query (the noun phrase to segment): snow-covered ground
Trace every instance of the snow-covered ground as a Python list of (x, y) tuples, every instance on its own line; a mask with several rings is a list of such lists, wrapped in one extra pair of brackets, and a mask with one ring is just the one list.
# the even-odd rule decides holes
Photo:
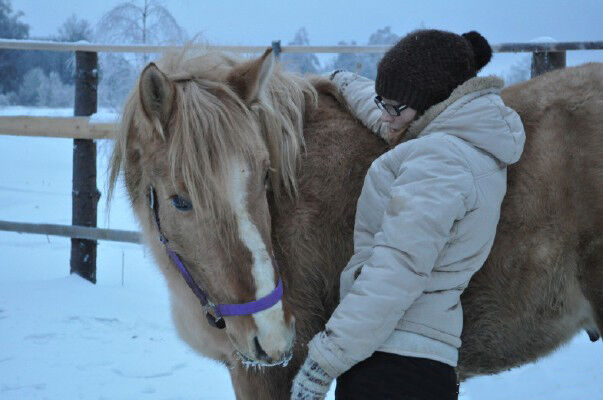
[[(63, 238), (0, 232), (0, 400), (59, 399), (235, 399), (226, 368), (198, 355), (179, 340), (170, 321), (167, 291), (160, 275), (142, 246), (109, 242), (98, 242), (98, 285), (93, 285), (69, 273), (70, 240)], [(72, 141), (68, 139), (27, 138), (0, 135), (0, 220), (69, 224), (71, 220), (71, 179)], [(603, 399), (603, 345), (590, 342), (582, 332), (560, 350), (536, 363), (494, 376), (476, 378), (462, 384), (461, 400), (502, 399), (566, 400)], [(138, 230), (122, 191), (117, 191), (108, 222), (101, 198), (99, 205), (99, 226), (133, 230)], [(98, 187), (105, 194), (106, 164), (110, 149), (108, 141), (99, 141), (98, 146)], [(28, 110), (28, 114), (71, 115), (71, 111)], [(0, 115), (16, 112), (0, 108)]]

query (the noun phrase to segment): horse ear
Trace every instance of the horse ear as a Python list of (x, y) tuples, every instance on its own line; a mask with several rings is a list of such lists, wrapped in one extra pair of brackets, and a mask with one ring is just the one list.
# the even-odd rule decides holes
[(275, 63), (271, 48), (268, 48), (260, 58), (246, 62), (236, 66), (229, 73), (227, 80), (229, 84), (235, 91), (248, 105), (257, 99), (267, 83), (269, 82)]
[(152, 121), (157, 120), (164, 126), (167, 124), (172, 111), (174, 101), (175, 91), (173, 83), (159, 69), (154, 63), (149, 63), (142, 72), (139, 84), (139, 94), (143, 109), (148, 118)]

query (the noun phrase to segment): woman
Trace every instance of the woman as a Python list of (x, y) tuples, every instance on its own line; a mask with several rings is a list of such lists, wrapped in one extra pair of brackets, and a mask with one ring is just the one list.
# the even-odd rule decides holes
[[(394, 147), (374, 161), (368, 171), (357, 206), (354, 236), (354, 254), (342, 273), (340, 283), (341, 301), (322, 331), (309, 342), (307, 358), (293, 382), (292, 399), (323, 399), (333, 379), (337, 379), (336, 399), (458, 399), (458, 386), (455, 372), (463, 320), (460, 296), (472, 276), (484, 263), (492, 246), (506, 188), (506, 166), (517, 161), (522, 153), (525, 136), (520, 117), (505, 105), (499, 95), (503, 82), (495, 77), (476, 77), (477, 72), (490, 60), (492, 52), (488, 43), (477, 31), (461, 35), (435, 30), (418, 30), (407, 35), (388, 51), (378, 65), (375, 102), (381, 110), (381, 127), (369, 113), (360, 113), (366, 124), (385, 138)], [(359, 96), (344, 83), (340, 87), (352, 107)]]

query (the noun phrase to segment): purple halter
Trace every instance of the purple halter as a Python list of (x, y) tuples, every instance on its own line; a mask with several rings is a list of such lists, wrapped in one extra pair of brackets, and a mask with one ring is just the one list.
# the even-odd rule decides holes
[(233, 304), (215, 304), (210, 301), (204, 291), (197, 285), (184, 264), (176, 253), (169, 248), (167, 239), (162, 233), (159, 219), (158, 206), (155, 189), (151, 186), (149, 192), (149, 204), (154, 213), (155, 221), (160, 235), (159, 238), (164, 245), (169, 256), (177, 267), (189, 287), (199, 300), (206, 313), (206, 318), (211, 326), (221, 329), (225, 329), (225, 322), (222, 316), (249, 315), (269, 308), (276, 304), (282, 298), (283, 292), (283, 288), (282, 281), (280, 277), (276, 288), (269, 294), (257, 300), (245, 303)]

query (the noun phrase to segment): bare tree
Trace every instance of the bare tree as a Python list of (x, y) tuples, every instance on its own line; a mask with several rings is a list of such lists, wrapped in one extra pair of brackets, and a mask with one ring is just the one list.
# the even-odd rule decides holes
[[(180, 44), (187, 40), (187, 35), (185, 31), (177, 22), (168, 9), (156, 0), (132, 0), (119, 4), (103, 15), (96, 27), (95, 40), (102, 43), (135, 44), (154, 44), (158, 45), (171, 44)], [(126, 55), (122, 54), (101, 54), (100, 61), (99, 101), (105, 106), (120, 108), (134, 82), (138, 72), (149, 60), (149, 54)]]
[(98, 23), (97, 32), (97, 39), (107, 43), (155, 44), (175, 44), (184, 42), (187, 37), (186, 32), (181, 28), (172, 15), (165, 7), (155, 0), (143, 0), (141, 6), (134, 0), (128, 2), (120, 3), (104, 15)]
[(57, 40), (64, 42), (74, 42), (82, 40), (91, 41), (93, 36), (92, 28), (90, 24), (87, 20), (83, 19), (79, 19), (74, 13), (64, 22), (58, 30), (58, 35)]
[[(185, 31), (176, 21), (170, 12), (156, 0), (143, 0), (141, 5), (136, 0), (132, 0), (117, 5), (102, 17), (97, 26), (96, 37), (97, 41), (106, 43), (151, 44), (161, 45), (166, 44), (181, 44), (188, 38)], [(144, 65), (148, 64), (148, 54), (143, 54), (140, 64)]]

